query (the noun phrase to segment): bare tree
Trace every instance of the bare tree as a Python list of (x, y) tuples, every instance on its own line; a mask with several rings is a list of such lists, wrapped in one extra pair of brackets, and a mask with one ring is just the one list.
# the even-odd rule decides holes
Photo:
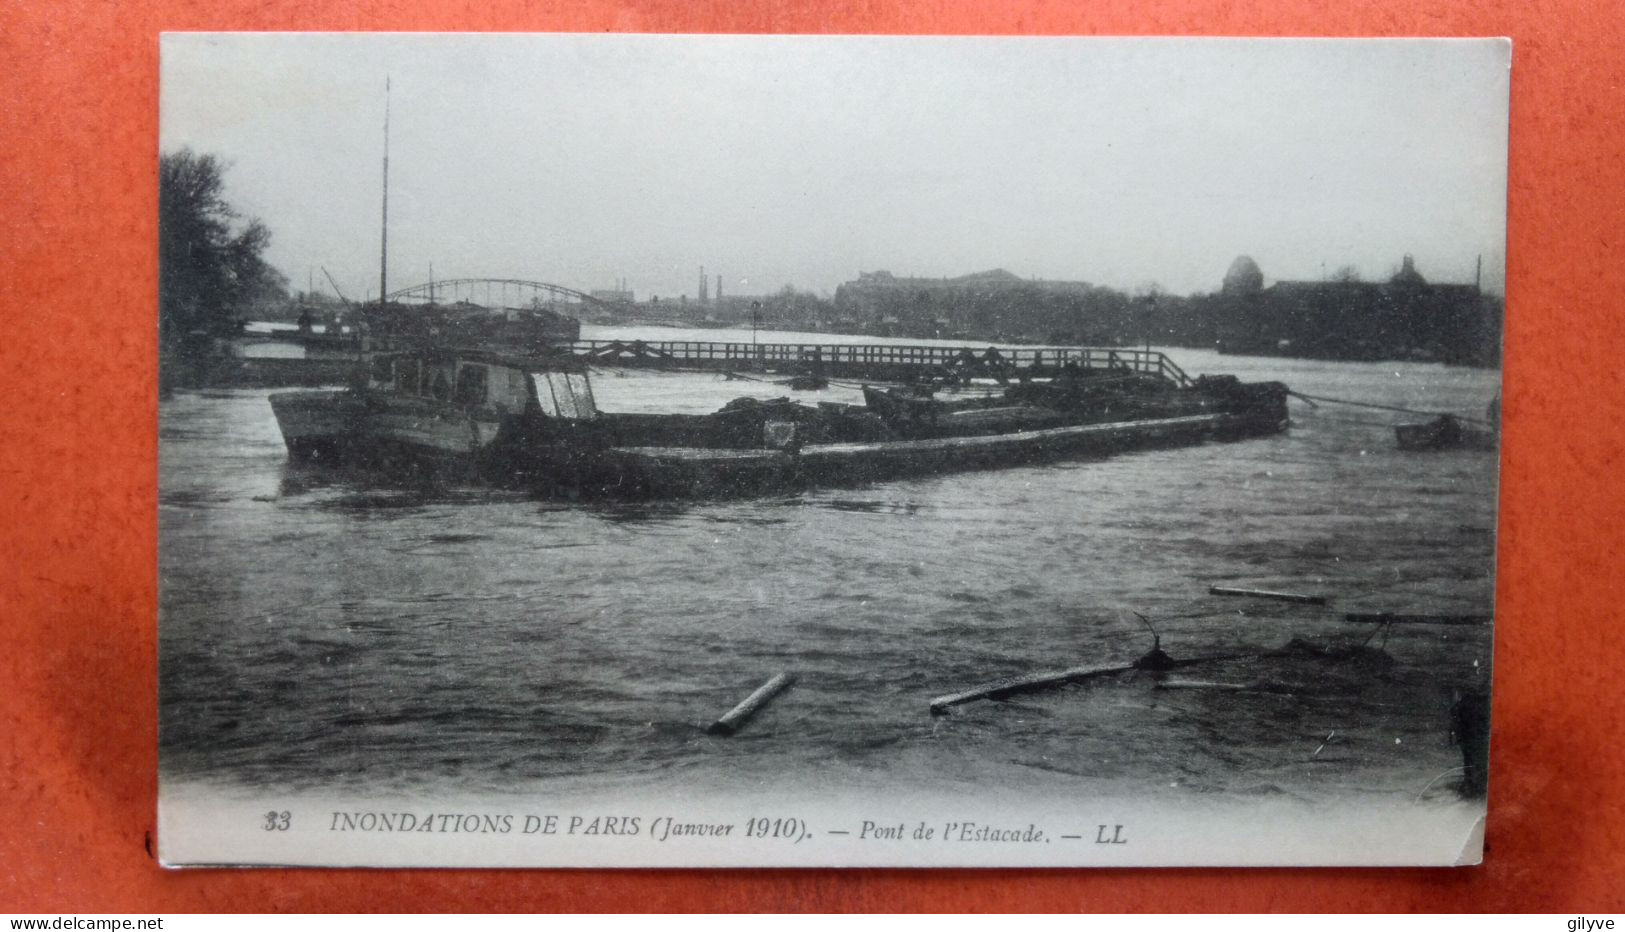
[(187, 334), (228, 332), (255, 301), (286, 299), (287, 278), (264, 261), (263, 254), (270, 241), (270, 230), (257, 219), (245, 220), (224, 198), (224, 165), (217, 157), (184, 149), (160, 156), (159, 270), (160, 300), (160, 337), (165, 347), (174, 348)]

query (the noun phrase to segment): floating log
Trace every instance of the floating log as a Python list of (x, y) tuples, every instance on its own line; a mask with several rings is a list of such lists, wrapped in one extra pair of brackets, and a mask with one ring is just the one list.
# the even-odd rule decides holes
[(707, 733), (712, 735), (731, 736), (763, 707), (794, 681), (794, 675), (787, 673), (780, 673), (770, 679), (741, 702), (710, 726)]
[[(1179, 660), (1171, 659), (1157, 647), (1134, 663), (1104, 666), (1087, 666), (1002, 680), (936, 698), (929, 702), (931, 715), (943, 715), (954, 706), (982, 699), (1001, 700), (1014, 695), (1062, 686), (1101, 676), (1137, 671), (1160, 673), (1208, 662), (1242, 659), (1259, 656), (1253, 653), (1228, 654)], [(1151, 660), (1155, 655), (1160, 655), (1160, 661)]]
[(1477, 625), (1489, 624), (1494, 616), (1486, 614), (1407, 614), (1385, 613), (1348, 613), (1344, 616), (1346, 621), (1362, 623), (1403, 624)]
[(1248, 684), (1219, 682), (1215, 681), (1174, 679), (1161, 681), (1157, 685), (1157, 689), (1168, 690), (1209, 690), (1232, 691), (1248, 691), (1254, 688)]
[(1017, 694), (1044, 689), (1077, 682), (1097, 676), (1128, 672), (1136, 669), (1132, 663), (1119, 665), (1078, 667), (1063, 670), (1001, 680), (956, 693), (950, 694), (931, 700), (929, 706), (932, 715), (943, 715), (950, 707), (981, 699), (1002, 699)]
[(1271, 599), (1305, 604), (1324, 605), (1327, 601), (1326, 597), (1320, 596), (1255, 589), (1217, 586), (1210, 586), (1209, 593), (1214, 595), (1241, 596)]

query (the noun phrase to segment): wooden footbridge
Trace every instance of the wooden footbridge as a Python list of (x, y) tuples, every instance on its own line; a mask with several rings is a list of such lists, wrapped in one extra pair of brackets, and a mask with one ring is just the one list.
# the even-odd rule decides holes
[[(870, 382), (924, 382), (963, 383), (977, 378), (1005, 382), (1055, 378), (1070, 372), (1085, 375), (1149, 375), (1181, 388), (1194, 381), (1165, 354), (1154, 350), (1102, 347), (1028, 346), (973, 349), (968, 346), (833, 343), (827, 344), (617, 340), (581, 340), (549, 344), (548, 352), (566, 352), (593, 366), (738, 373), (768, 373)], [(248, 336), (238, 342), (295, 341), (305, 344), (306, 359), (231, 358), (234, 368), (217, 372), (208, 384), (270, 386), (338, 383), (362, 348), (354, 337), (288, 333)]]
[(954, 380), (989, 378), (1003, 383), (1015, 379), (1052, 378), (1068, 371), (1135, 373), (1157, 376), (1182, 387), (1192, 384), (1190, 377), (1164, 354), (1154, 350), (1122, 348), (1033, 346), (974, 349), (967, 346), (929, 345), (761, 343), (687, 341), (583, 340), (567, 345), (570, 352), (595, 366), (729, 372), (780, 372), (874, 381), (910, 381), (929, 376)]

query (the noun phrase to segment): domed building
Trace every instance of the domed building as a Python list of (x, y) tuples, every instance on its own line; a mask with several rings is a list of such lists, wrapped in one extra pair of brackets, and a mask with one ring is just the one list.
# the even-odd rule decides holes
[(1250, 256), (1240, 255), (1233, 261), (1223, 279), (1222, 293), (1236, 295), (1255, 294), (1263, 291), (1263, 275), (1257, 263)]
[(1492, 364), (1498, 359), (1500, 319), (1496, 304), (1486, 303), (1476, 284), (1431, 284), (1422, 276), (1412, 255), (1404, 255), (1400, 269), (1386, 282), (1362, 282), (1355, 276), (1316, 280), (1278, 280), (1265, 290), (1257, 264), (1248, 256), (1237, 257), (1224, 276), (1218, 308), (1219, 351), (1343, 360), (1411, 359)]
[(1391, 277), (1390, 284), (1403, 287), (1420, 288), (1424, 287), (1428, 284), (1425, 279), (1415, 267), (1413, 255), (1407, 254), (1403, 256), (1401, 269)]

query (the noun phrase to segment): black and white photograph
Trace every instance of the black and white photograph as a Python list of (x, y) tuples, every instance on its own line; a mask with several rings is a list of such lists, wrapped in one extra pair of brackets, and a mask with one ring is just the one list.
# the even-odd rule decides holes
[(1511, 45), (1503, 39), (1241, 39), (730, 35), (166, 33), (161, 40), (159, 171), (159, 858), (170, 867), (237, 865), (542, 867), (1468, 865), (1480, 862), (1489, 781)]

